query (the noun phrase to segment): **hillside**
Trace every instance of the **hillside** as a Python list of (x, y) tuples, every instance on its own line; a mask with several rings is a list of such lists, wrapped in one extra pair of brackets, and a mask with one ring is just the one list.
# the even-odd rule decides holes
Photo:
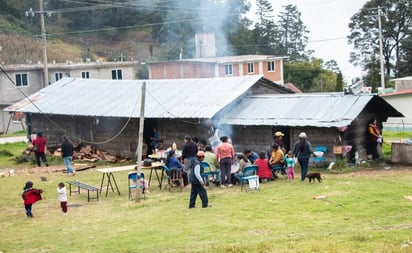
[[(152, 54), (156, 52), (156, 48), (152, 39), (149, 33), (144, 31), (125, 31), (121, 32), (107, 32), (76, 34), (75, 35), (65, 34), (58, 36), (55, 35), (47, 37), (47, 53), (49, 62), (63, 63), (69, 61), (76, 62), (85, 61), (87, 57), (92, 60), (102, 60), (106, 61), (119, 60), (147, 60), (153, 57), (150, 52), (150, 47), (153, 48)], [(0, 63), (5, 64), (15, 64), (34, 63), (42, 61), (42, 47), (41, 40), (38, 35), (31, 34), (39, 33), (40, 27), (34, 27), (35, 31), (28, 31), (20, 29), (3, 18), (0, 18), (0, 26), (1, 30), (0, 37), (0, 45), (2, 49), (0, 52)], [(56, 30), (56, 27), (51, 27), (46, 31), (51, 31)]]

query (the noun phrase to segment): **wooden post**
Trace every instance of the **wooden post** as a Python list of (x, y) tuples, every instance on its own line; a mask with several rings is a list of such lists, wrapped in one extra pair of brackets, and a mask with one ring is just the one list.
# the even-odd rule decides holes
[(145, 101), (146, 82), (144, 81), (142, 85), (141, 97), (140, 112), (139, 126), (138, 143), (136, 155), (137, 155), (137, 172), (136, 193), (136, 203), (140, 201), (140, 184), (141, 186), (140, 179), (141, 172), (142, 158), (143, 142), (144, 122)]

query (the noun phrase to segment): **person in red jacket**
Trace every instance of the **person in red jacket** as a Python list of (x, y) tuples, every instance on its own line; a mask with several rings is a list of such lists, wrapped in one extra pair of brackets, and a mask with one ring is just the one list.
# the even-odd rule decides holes
[(273, 175), (271, 170), (269, 166), (269, 162), (265, 155), (265, 152), (260, 152), (259, 154), (259, 158), (255, 161), (255, 165), (259, 166), (258, 167), (258, 169), (257, 173), (261, 182), (263, 181), (270, 180), (273, 178)]
[(27, 181), (23, 190), (22, 197), (24, 201), (24, 204), (27, 217), (33, 218), (32, 209), (32, 204), (42, 199), (41, 194), (43, 192), (41, 189), (37, 189), (33, 188), (33, 182), (29, 181)]
[(43, 137), (43, 133), (39, 131), (37, 134), (36, 138), (32, 141), (33, 146), (33, 150), (35, 153), (36, 162), (38, 167), (42, 166), (41, 165), (41, 163), (40, 158), (45, 164), (47, 168), (48, 165), (45, 154), (46, 140), (46, 139), (47, 138)]

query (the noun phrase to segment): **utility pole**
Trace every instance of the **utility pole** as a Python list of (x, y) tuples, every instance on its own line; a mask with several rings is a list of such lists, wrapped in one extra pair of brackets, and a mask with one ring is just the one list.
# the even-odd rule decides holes
[(381, 8), (382, 7), (378, 6), (378, 18), (379, 32), (379, 36), (380, 54), (380, 63), (381, 81), (381, 88), (383, 89), (385, 88), (385, 84), (384, 67), (383, 50), (383, 40), (382, 35), (381, 18)]
[(44, 16), (45, 14), (50, 15), (50, 12), (44, 11), (43, 4), (43, 0), (39, 0), (39, 11), (33, 11), (30, 7), (30, 10), (25, 12), (26, 17), (30, 16), (34, 17), (35, 14), (40, 14), (40, 19), (41, 37), (43, 64), (44, 65), (43, 70), (44, 87), (48, 86), (49, 84), (48, 64), (47, 55), (47, 40), (45, 27)]
[(145, 105), (146, 81), (143, 81), (142, 87), (141, 90), (141, 95), (140, 114), (139, 125), (138, 140), (138, 144), (136, 153), (137, 157), (137, 172), (136, 193), (136, 203), (140, 201), (140, 194), (139, 194), (141, 182), (140, 181), (141, 170), (142, 160), (143, 140), (144, 127), (144, 123), (145, 115), (144, 116), (145, 110)]

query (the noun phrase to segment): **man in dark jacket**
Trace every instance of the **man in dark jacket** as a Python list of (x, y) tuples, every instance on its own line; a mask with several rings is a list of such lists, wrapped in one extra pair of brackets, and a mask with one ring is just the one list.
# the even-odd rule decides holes
[(203, 179), (202, 175), (204, 171), (203, 167), (201, 166), (201, 162), (204, 158), (206, 154), (202, 151), (197, 152), (197, 159), (192, 160), (191, 172), (190, 170), (189, 178), (191, 185), (189, 208), (194, 208), (197, 196), (198, 195), (200, 196), (202, 203), (202, 208), (206, 208), (209, 207), (208, 200), (207, 192), (205, 188), (204, 187), (205, 183)]
[(66, 136), (63, 136), (63, 142), (61, 145), (62, 156), (67, 170), (67, 174), (69, 175), (73, 175), (75, 174), (75, 170), (72, 168), (71, 164), (73, 152), (73, 145), (70, 141)]
[(182, 158), (184, 165), (184, 167), (186, 171), (190, 171), (192, 163), (192, 162), (196, 157), (197, 151), (198, 153), (198, 148), (196, 144), (192, 141), (191, 137), (187, 135), (184, 138), (185, 145), (183, 146), (182, 153)]

